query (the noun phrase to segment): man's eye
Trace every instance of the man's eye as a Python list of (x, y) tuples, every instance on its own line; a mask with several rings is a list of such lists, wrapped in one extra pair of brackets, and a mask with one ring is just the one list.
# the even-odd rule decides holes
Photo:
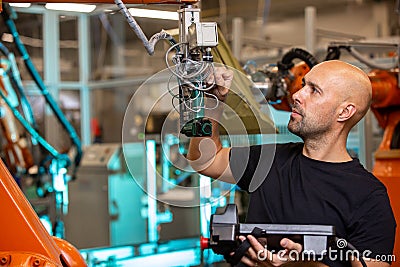
[(318, 91), (315, 87), (311, 87), (312, 93), (318, 93)]

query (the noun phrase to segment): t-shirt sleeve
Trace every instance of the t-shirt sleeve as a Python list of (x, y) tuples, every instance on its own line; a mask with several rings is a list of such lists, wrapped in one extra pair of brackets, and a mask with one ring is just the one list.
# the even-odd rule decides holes
[(396, 224), (387, 193), (385, 189), (380, 189), (369, 195), (368, 199), (361, 204), (351, 220), (351, 229), (349, 229), (350, 235), (348, 240), (361, 254), (365, 258), (370, 258), (390, 262), (393, 260), (392, 256), (393, 252)]
[(251, 192), (255, 190), (264, 180), (266, 178), (271, 167), (275, 152), (275, 145), (273, 144), (267, 145), (258, 145), (247, 147), (233, 147), (230, 152), (230, 168), (238, 186), (242, 189)]

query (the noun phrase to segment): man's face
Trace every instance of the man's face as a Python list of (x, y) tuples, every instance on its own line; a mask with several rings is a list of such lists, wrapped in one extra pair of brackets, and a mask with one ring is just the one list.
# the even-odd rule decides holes
[(329, 71), (323, 68), (317, 66), (307, 73), (303, 80), (303, 88), (301, 89), (293, 95), (293, 102), (292, 111), (288, 127), (289, 131), (297, 135), (303, 139), (319, 137), (329, 132), (332, 128), (336, 119), (336, 110), (338, 106), (338, 95), (335, 96), (335, 81), (329, 75)]

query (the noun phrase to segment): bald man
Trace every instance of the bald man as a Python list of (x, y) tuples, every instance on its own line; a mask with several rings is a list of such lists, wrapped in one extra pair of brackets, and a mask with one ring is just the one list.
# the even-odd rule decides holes
[[(246, 222), (251, 223), (306, 224), (334, 225), (337, 237), (344, 239), (355, 247), (366, 261), (368, 267), (383, 267), (390, 266), (390, 259), (393, 249), (396, 224), (384, 185), (363, 167), (357, 159), (350, 156), (346, 148), (346, 141), (351, 128), (361, 120), (368, 110), (371, 102), (371, 84), (367, 75), (357, 67), (337, 60), (322, 62), (310, 70), (303, 79), (303, 88), (293, 95), (293, 105), (288, 130), (302, 138), (303, 143), (271, 144), (244, 147), (222, 148), (217, 127), (213, 128), (213, 135), (209, 138), (192, 138), (187, 156), (195, 170), (207, 176), (232, 183), (249, 192), (250, 199)], [(279, 266), (303, 260), (301, 253), (302, 246), (286, 238), (281, 240), (280, 245), (286, 250), (274, 251), (268, 250), (251, 235), (240, 239), (247, 238), (252, 246), (241, 260), (241, 266)], [(218, 86), (214, 93), (220, 100), (224, 100), (230, 88), (233, 76), (233, 72), (219, 69), (213, 77)], [(329, 266), (362, 266), (358, 260), (331, 250), (321, 262)]]

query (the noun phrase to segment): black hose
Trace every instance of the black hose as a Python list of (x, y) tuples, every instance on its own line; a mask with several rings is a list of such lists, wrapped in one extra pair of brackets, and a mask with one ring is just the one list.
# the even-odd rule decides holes
[(293, 60), (297, 58), (302, 60), (311, 68), (318, 64), (318, 62), (316, 58), (308, 52), (302, 49), (298, 48), (294, 48), (289, 51), (283, 56), (281, 61), (277, 63), (278, 67), (279, 70), (285, 72), (292, 68), (294, 65)]

